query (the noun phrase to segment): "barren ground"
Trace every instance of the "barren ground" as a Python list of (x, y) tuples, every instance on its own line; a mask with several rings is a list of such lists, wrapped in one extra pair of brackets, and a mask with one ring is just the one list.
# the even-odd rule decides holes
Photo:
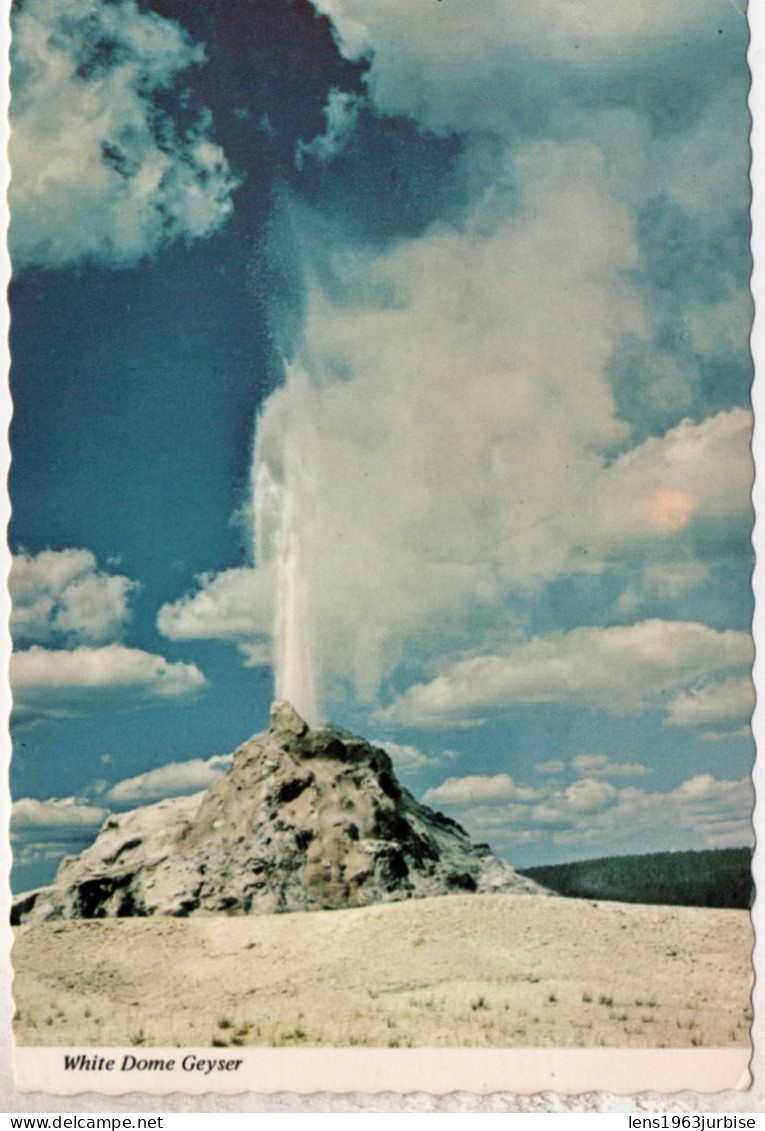
[(254, 917), (213, 917), (59, 921), (17, 928), (13, 953), (17, 1043), (23, 1046), (208, 1046), (212, 1045), (441, 1047), (745, 1046), (749, 1043), (752, 929), (747, 912), (634, 905), (539, 897), (465, 895), (433, 898), (351, 910)]

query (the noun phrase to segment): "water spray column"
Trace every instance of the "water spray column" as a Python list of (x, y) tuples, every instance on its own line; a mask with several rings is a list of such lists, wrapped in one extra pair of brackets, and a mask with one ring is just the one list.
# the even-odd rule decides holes
[(304, 524), (311, 511), (305, 506), (309, 485), (300, 446), (289, 432), (282, 432), (277, 468), (264, 454), (265, 444), (257, 446), (255, 478), (256, 561), (271, 564), (274, 578), (274, 629), (275, 691), (277, 700), (288, 700), (309, 725), (322, 721), (314, 671), (310, 600), (305, 578), (304, 557), (306, 552)]

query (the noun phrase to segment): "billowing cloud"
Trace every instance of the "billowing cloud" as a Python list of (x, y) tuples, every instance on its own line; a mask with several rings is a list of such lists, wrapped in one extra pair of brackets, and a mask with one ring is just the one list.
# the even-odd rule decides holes
[(374, 739), (371, 744), (381, 747), (390, 756), (397, 771), (404, 774), (414, 773), (438, 762), (438, 759), (427, 755), (414, 745), (396, 743), (386, 740)]
[(578, 810), (567, 795), (553, 797), (542, 813), (532, 814), (533, 820), (555, 823), (559, 826), (553, 835), (553, 842), (561, 845), (609, 843), (623, 839), (627, 829), (632, 840), (647, 846), (646, 834), (666, 840), (668, 828), (672, 830), (673, 847), (699, 846), (712, 847), (734, 846), (752, 843), (751, 817), (753, 793), (750, 779), (720, 780), (706, 773), (685, 781), (672, 791), (651, 793), (631, 786), (616, 792), (595, 811)]
[(208, 789), (231, 765), (232, 755), (219, 755), (206, 760), (194, 759), (185, 762), (171, 763), (117, 783), (109, 791), (107, 797), (113, 805), (143, 805), (170, 797), (192, 794)]
[[(466, 7), (423, 7), (400, 0), (371, 5), (364, 0), (313, 0), (315, 7), (332, 19), (342, 51), (350, 59), (367, 58), (372, 64), (366, 80), (373, 103), (384, 115), (410, 115), (422, 126), (440, 134), (454, 130), (493, 130), (505, 133), (529, 127), (541, 116), (531, 97), (545, 88), (544, 111), (555, 118), (590, 97), (590, 112), (601, 83), (603, 102), (618, 106), (626, 69), (634, 87), (636, 70), (651, 66), (641, 54), (647, 45), (666, 45), (667, 56), (675, 59), (674, 77), (679, 86), (684, 62), (680, 44), (693, 59), (700, 36), (709, 43), (723, 18), (728, 25), (734, 17), (713, 0), (686, 0), (652, 5), (648, 11), (625, 0), (556, 0), (542, 5), (526, 0), (513, 4), (512, 11), (492, 0), (477, 0)], [(486, 76), (504, 75), (505, 100), (498, 99)], [(603, 81), (611, 76), (610, 90)]]
[(551, 759), (534, 767), (538, 772), (544, 775), (558, 775), (566, 771), (567, 763), (560, 759)]
[(12, 604), (10, 624), (15, 641), (95, 645), (116, 641), (130, 618), (128, 600), (130, 593), (138, 588), (137, 583), (124, 576), (109, 574), (98, 569), (95, 557), (91, 552), (81, 549), (68, 549), (60, 551), (45, 550), (35, 555), (22, 553), (13, 557), (9, 577), (9, 588)]
[(666, 725), (689, 727), (703, 727), (712, 724), (725, 724), (739, 726), (750, 721), (755, 705), (754, 684), (749, 676), (740, 678), (731, 678), (680, 693), (669, 704), (666, 721)]
[(231, 194), (235, 184), (222, 151), (213, 140), (209, 112), (184, 121), (174, 120), (160, 98), (190, 66), (203, 64), (204, 48), (191, 42), (176, 22), (139, 7), (135, 0), (26, 0), (14, 11), (10, 160), (12, 165), (10, 246), (16, 267), (31, 263), (54, 268), (83, 259), (117, 267), (131, 265), (171, 240), (204, 238), (218, 229), (232, 209)]
[(470, 775), (463, 777), (450, 777), (439, 786), (428, 789), (423, 798), (426, 803), (432, 805), (458, 805), (477, 802), (532, 801), (540, 797), (539, 792), (532, 787), (519, 785), (506, 772), (493, 775)]
[[(676, 422), (688, 413), (706, 380), (710, 363), (726, 369), (746, 367), (746, 336), (752, 313), (745, 271), (741, 271), (748, 208), (747, 25), (743, 5), (721, 0), (653, 3), (645, 12), (626, 0), (569, 3), (565, 0), (515, 3), (511, 12), (489, 0), (479, 0), (467, 8), (419, 7), (402, 0), (371, 6), (360, 0), (315, 0), (315, 7), (331, 18), (341, 49), (349, 59), (366, 59), (370, 65), (366, 78), (369, 99), (381, 115), (407, 115), (422, 128), (440, 134), (461, 133), (473, 150), (472, 169), (480, 169), (487, 133), (513, 153), (542, 137), (593, 140), (607, 157), (613, 190), (639, 220), (642, 254), (639, 272), (654, 319), (653, 329), (635, 341), (637, 356), (625, 373), (624, 405), (638, 401), (651, 421)], [(683, 334), (669, 332), (681, 316)]]
[(587, 778), (611, 778), (644, 776), (652, 771), (641, 763), (614, 762), (604, 753), (582, 753), (574, 757), (569, 763), (561, 759), (549, 760), (534, 767), (537, 772), (545, 776), (559, 776), (568, 771)]
[(606, 778), (643, 776), (651, 772), (647, 767), (639, 763), (612, 762), (605, 754), (597, 753), (584, 753), (573, 758), (571, 762), (572, 769), (578, 774), (591, 778)]
[(572, 814), (579, 815), (590, 815), (601, 811), (611, 806), (617, 797), (617, 789), (609, 783), (593, 779), (579, 779), (566, 789), (557, 793), (540, 805), (535, 807), (532, 814), (534, 822), (538, 824), (558, 824)]
[(10, 661), (10, 681), (13, 694), (14, 719), (21, 723), (46, 719), (62, 719), (97, 713), (129, 710), (161, 704), (187, 702), (195, 698), (206, 686), (206, 679), (194, 664), (166, 661), (162, 657), (118, 644), (111, 644), (98, 648), (81, 646), (73, 650), (49, 650), (36, 645), (26, 651), (14, 653)]
[(702, 624), (651, 620), (628, 626), (588, 627), (542, 635), (509, 646), (500, 654), (477, 656), (458, 662), (429, 683), (413, 685), (382, 714), (387, 720), (423, 726), (477, 722), (493, 712), (514, 707), (549, 703), (583, 706), (618, 714), (664, 708), (668, 694), (703, 688), (731, 670), (751, 665), (754, 649), (749, 634), (736, 631), (720, 632)]
[(562, 847), (575, 856), (689, 848), (741, 846), (752, 842), (751, 816), (754, 795), (750, 779), (721, 780), (708, 774), (696, 775), (670, 790), (650, 792), (633, 786), (619, 787), (597, 778), (581, 778), (562, 790), (550, 783), (536, 793), (537, 802), (471, 797), (471, 790), (466, 788), (463, 797), (455, 784), (449, 799), (442, 797), (440, 802), (453, 810), (475, 840), (488, 840), (496, 850), (512, 852), (520, 845), (545, 843)]
[(338, 155), (342, 150), (355, 126), (363, 100), (356, 95), (342, 92), (333, 87), (329, 92), (327, 104), (323, 111), (326, 122), (326, 128), (324, 133), (316, 137), (309, 143), (299, 141), (296, 153), (296, 164), (300, 167), (306, 155), (312, 156), (321, 161), (327, 161)]
[(10, 835), (12, 844), (14, 869), (31, 865), (44, 865), (47, 869), (61, 860), (62, 856), (77, 853), (89, 844), (109, 815), (109, 809), (75, 797), (40, 799), (23, 797), (12, 804)]
[(40, 800), (26, 797), (18, 800), (12, 806), (11, 816), (12, 830), (17, 831), (46, 828), (55, 829), (59, 838), (65, 828), (72, 828), (80, 836), (83, 829), (98, 828), (109, 814), (109, 809), (95, 806), (72, 797), (60, 799), (54, 798)]
[(655, 604), (656, 599), (675, 600), (688, 592), (702, 585), (709, 577), (709, 568), (699, 560), (691, 558), (685, 560), (674, 558), (671, 562), (653, 561), (643, 568), (637, 583), (626, 587), (619, 596), (618, 607), (621, 614), (629, 614), (641, 606)]
[[(714, 415), (698, 424), (686, 420), (662, 437), (652, 437), (620, 457), (595, 481), (596, 495), (592, 504), (596, 526), (601, 528), (601, 536), (622, 537), (645, 535), (670, 536), (681, 531), (698, 518), (713, 519), (749, 512), (753, 473), (751, 451), (752, 416), (750, 412), (737, 408)], [(681, 563), (680, 580), (687, 581), (688, 563)]]
[(271, 662), (270, 638), (273, 618), (270, 573), (265, 569), (232, 568), (217, 574), (204, 574), (199, 577), (197, 590), (174, 602), (166, 604), (159, 610), (157, 626), (160, 633), (171, 640), (221, 639), (237, 643), (250, 666)]

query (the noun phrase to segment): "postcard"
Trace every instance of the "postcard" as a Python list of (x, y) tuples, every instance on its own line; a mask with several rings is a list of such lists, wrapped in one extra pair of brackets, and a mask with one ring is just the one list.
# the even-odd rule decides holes
[(17, 1088), (60, 1095), (278, 1092), (723, 1092), (750, 1086), (753, 967), (753, 463), (749, 20), (736, 0), (22, 0), (11, 11), (10, 261), (10, 548), (13, 1023)]

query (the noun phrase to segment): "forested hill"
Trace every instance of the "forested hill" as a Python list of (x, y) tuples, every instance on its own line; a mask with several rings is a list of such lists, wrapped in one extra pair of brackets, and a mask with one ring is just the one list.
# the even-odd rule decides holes
[(563, 896), (648, 904), (662, 904), (749, 909), (753, 895), (753, 883), (751, 873), (751, 851), (748, 847), (727, 849), (659, 853), (604, 858), (574, 862), (566, 864), (523, 868), (522, 873)]

